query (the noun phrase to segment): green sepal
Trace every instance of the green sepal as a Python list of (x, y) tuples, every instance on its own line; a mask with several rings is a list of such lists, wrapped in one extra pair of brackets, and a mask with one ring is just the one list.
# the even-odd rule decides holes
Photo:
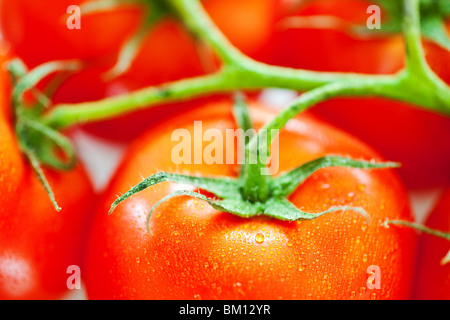
[[(160, 200), (151, 208), (147, 220), (147, 226), (151, 215), (160, 204), (174, 197), (185, 195), (194, 197), (205, 201), (215, 209), (245, 218), (262, 215), (285, 221), (293, 221), (312, 220), (329, 213), (341, 211), (353, 211), (359, 213), (369, 222), (369, 215), (362, 207), (344, 206), (332, 207), (325, 211), (314, 213), (305, 212), (297, 208), (287, 199), (287, 195), (291, 193), (290, 189), (294, 183), (289, 184), (288, 180), (301, 178), (299, 184), (318, 169), (329, 166), (344, 166), (368, 169), (392, 167), (398, 165), (394, 163), (377, 163), (330, 156), (314, 160), (293, 170), (293, 175), (289, 173), (281, 177), (281, 180), (276, 180), (281, 187), (276, 194), (273, 189), (270, 197), (265, 202), (250, 201), (242, 196), (242, 180), (223, 177), (213, 178), (207, 178), (161, 172), (147, 178), (133, 187), (113, 202), (108, 214), (113, 212), (117, 205), (137, 193), (165, 181), (191, 185), (215, 195), (218, 198), (209, 198), (203, 194), (187, 190), (176, 191)], [(305, 172), (300, 173), (303, 169)], [(272, 184), (272, 188), (276, 185)]]
[(61, 211), (61, 207), (59, 206), (57, 202), (53, 191), (42, 169), (41, 164), (37, 157), (35, 155), (33, 151), (33, 150), (28, 149), (28, 147), (22, 147), (22, 151), (29, 161), (33, 170), (41, 184), (44, 188), (52, 204), (56, 211)]
[[(70, 139), (59, 132), (44, 125), (38, 121), (31, 118), (23, 117), (18, 117), (16, 121), (16, 133), (21, 146), (29, 150), (33, 150), (33, 152), (40, 163), (45, 165), (54, 169), (69, 171), (76, 165), (76, 158), (75, 149)], [(56, 153), (59, 151), (63, 153), (64, 159)]]
[[(13, 102), (17, 105), (24, 105), (23, 97), (24, 93), (28, 90), (35, 88), (38, 83), (43, 79), (49, 75), (56, 72), (69, 71), (76, 71), (80, 69), (81, 65), (80, 61), (74, 60), (69, 61), (53, 61), (42, 64), (31, 70), (22, 75), (16, 76), (12, 79), (16, 82), (15, 83), (12, 93), (12, 98)], [(13, 59), (9, 64), (10, 71), (13, 72), (16, 70), (20, 72), (20, 70), (22, 63), (17, 61), (17, 59)], [(39, 97), (42, 99), (42, 96)], [(46, 102), (48, 101), (46, 98)]]
[(446, 30), (444, 22), (441, 17), (435, 15), (423, 20), (421, 25), (421, 29), (423, 36), (450, 51), (450, 36)]
[(262, 215), (284, 221), (299, 221), (312, 220), (324, 215), (335, 212), (352, 211), (359, 213), (365, 218), (367, 222), (371, 222), (369, 216), (365, 210), (359, 207), (347, 206), (342, 206), (332, 207), (327, 210), (321, 212), (313, 213), (304, 212), (296, 207), (289, 201), (285, 198), (279, 197), (273, 197), (269, 199), (264, 203), (253, 203), (237, 198), (220, 200), (218, 199), (211, 199), (200, 193), (184, 190), (180, 190), (172, 193), (157, 202), (151, 209), (147, 217), (147, 228), (149, 231), (149, 224), (151, 216), (154, 211), (158, 206), (172, 198), (179, 196), (190, 196), (205, 201), (215, 209), (223, 212), (227, 212), (243, 218), (248, 218)]
[[(14, 112), (14, 126), (20, 149), (29, 162), (34, 172), (41, 183), (54, 207), (57, 211), (61, 210), (56, 201), (55, 196), (48, 181), (45, 176), (42, 166), (46, 166), (54, 169), (63, 170), (69, 170), (73, 168), (76, 162), (75, 149), (71, 141), (65, 136), (59, 132), (45, 125), (39, 120), (46, 108), (50, 106), (51, 102), (50, 98), (36, 87), (41, 80), (53, 73), (57, 73), (78, 70), (81, 65), (78, 61), (73, 60), (69, 61), (54, 61), (42, 64), (31, 70), (30, 71), (20, 59), (12, 59), (7, 65), (11, 76), (13, 87), (11, 101)], [(27, 105), (23, 95), (29, 90), (36, 100)]]
[[(421, 0), (420, 3), (420, 20), (422, 34), (425, 38), (450, 51), (450, 37), (445, 28), (444, 21), (450, 17), (450, 5), (448, 0)], [(381, 31), (393, 33), (401, 32), (403, 25), (403, 1), (381, 0), (375, 1), (380, 4), (388, 15), (390, 19), (382, 25)], [(362, 31), (361, 27), (358, 31)], [(377, 30), (369, 30), (372, 32)]]
[(291, 194), (302, 183), (315, 172), (323, 168), (330, 167), (343, 167), (363, 169), (376, 169), (395, 168), (400, 166), (400, 163), (390, 162), (382, 162), (378, 163), (371, 161), (359, 160), (338, 156), (326, 156), (308, 162), (280, 176), (272, 181), (271, 189), (274, 195), (287, 196)]
[(190, 176), (163, 172), (159, 172), (145, 179), (130, 189), (124, 194), (114, 201), (109, 211), (110, 215), (119, 204), (133, 195), (159, 183), (167, 181), (194, 186), (207, 191), (221, 198), (237, 198), (240, 193), (236, 192), (240, 189), (237, 180), (225, 177), (221, 178), (210, 178)]
[(151, 208), (147, 217), (147, 221), (146, 225), (149, 232), (149, 224), (151, 216), (155, 209), (162, 203), (167, 201), (172, 198), (179, 196), (189, 196), (205, 201), (212, 207), (217, 210), (230, 213), (238, 216), (243, 218), (247, 218), (258, 215), (263, 212), (262, 208), (256, 204), (236, 198), (230, 199), (221, 200), (208, 198), (204, 195), (200, 193), (191, 191), (184, 190), (180, 190), (172, 193), (160, 200)]
[(297, 221), (312, 220), (329, 213), (341, 211), (352, 211), (356, 212), (360, 214), (369, 222), (370, 220), (369, 216), (365, 210), (359, 207), (347, 206), (342, 206), (332, 207), (324, 211), (315, 213), (311, 213), (305, 212), (299, 209), (287, 199), (282, 197), (271, 197), (264, 205), (264, 215), (281, 220), (288, 221)]

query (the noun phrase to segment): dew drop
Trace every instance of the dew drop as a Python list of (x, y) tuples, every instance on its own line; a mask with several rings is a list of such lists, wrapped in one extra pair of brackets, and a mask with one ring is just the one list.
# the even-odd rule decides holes
[(255, 240), (258, 243), (263, 243), (265, 239), (263, 234), (259, 233), (257, 235), (256, 233)]

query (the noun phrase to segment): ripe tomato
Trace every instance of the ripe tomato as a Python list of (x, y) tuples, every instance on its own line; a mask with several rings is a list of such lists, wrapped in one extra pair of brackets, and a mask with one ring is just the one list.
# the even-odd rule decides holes
[[(369, 99), (334, 99), (318, 105), (312, 112), (328, 122), (334, 124), (367, 142), (390, 160), (401, 162), (403, 166), (399, 173), (410, 188), (424, 188), (442, 184), (449, 180), (450, 150), (450, 119), (430, 112), (424, 111), (407, 104), (379, 98)], [(309, 27), (298, 28), (285, 26), (290, 20), (282, 19), (278, 24), (277, 32), (270, 44), (268, 62), (291, 67), (322, 71), (333, 71), (378, 74), (390, 74), (402, 69), (405, 61), (402, 35), (371, 38), (359, 38), (348, 33), (346, 23), (355, 23), (364, 26), (369, 16), (366, 12), (367, 8), (371, 3), (363, 0), (323, 0), (308, 2), (295, 11), (286, 15), (297, 17), (326, 16), (340, 20), (333, 20), (333, 29)], [(450, 84), (450, 73), (447, 67), (450, 60), (450, 52), (426, 41), (424, 45), (430, 65), (443, 80)]]
[(219, 0), (203, 0), (202, 4), (214, 22), (230, 41), (235, 46), (240, 49), (243, 53), (255, 58), (259, 58), (263, 53), (262, 51), (269, 40), (273, 32), (280, 0), (243, 0), (239, 1)]
[[(318, 212), (335, 205), (363, 206), (372, 218), (370, 225), (356, 213), (329, 215), (312, 221), (288, 222), (262, 217), (246, 219), (215, 210), (202, 201), (185, 196), (170, 199), (155, 210), (150, 221), (151, 235), (146, 228), (146, 218), (151, 207), (158, 201), (175, 190), (197, 190), (187, 186), (164, 182), (135, 195), (117, 207), (112, 215), (107, 215), (110, 206), (120, 192), (124, 192), (147, 176), (161, 171), (208, 176), (221, 176), (236, 177), (240, 169), (234, 164), (185, 164), (175, 165), (171, 159), (172, 150), (178, 142), (172, 141), (171, 136), (175, 129), (185, 128), (193, 139), (202, 139), (194, 134), (194, 121), (202, 121), (203, 132), (209, 129), (220, 130), (225, 137), (225, 129), (236, 129), (229, 100), (218, 100), (173, 117), (153, 128), (133, 143), (117, 173), (102, 198), (92, 224), (85, 264), (87, 294), (90, 299), (349, 299), (404, 299), (409, 298), (416, 238), (415, 232), (407, 228), (397, 229), (380, 227), (386, 217), (412, 220), (406, 192), (392, 170), (366, 171), (344, 168), (330, 168), (321, 170), (310, 177), (290, 196), (290, 200), (299, 208), (309, 212)], [(273, 157), (279, 157), (280, 172), (292, 169), (305, 162), (327, 154), (337, 154), (368, 159), (380, 159), (372, 150), (354, 138), (306, 115), (290, 121), (279, 137), (279, 152), (273, 153)], [(254, 103), (250, 110), (255, 127), (260, 127), (276, 114)], [(367, 271), (370, 266), (377, 266), (381, 272), (381, 289), (369, 289), (367, 283), (369, 275)], [(234, 141), (225, 140), (223, 155), (228, 148), (237, 148)]]
[(91, 183), (81, 165), (68, 172), (59, 172), (43, 169), (59, 205), (63, 208), (60, 213), (56, 212), (39, 180), (20, 150), (13, 128), (9, 95), (5, 89), (8, 85), (7, 75), (2, 71), (0, 78), (0, 198), (1, 204), (0, 209), (0, 299), (58, 299), (68, 292), (67, 280), (71, 274), (67, 274), (67, 268), (72, 265), (81, 266), (81, 260), (86, 218), (91, 205), (92, 191)]
[(66, 20), (72, 15), (67, 13), (67, 8), (72, 5), (82, 5), (86, 0), (62, 0), (54, 1), (32, 0), (1, 0), (0, 5), (0, 26), (4, 39), (10, 43), (14, 54), (22, 58), (30, 68), (42, 63), (53, 60), (76, 59), (92, 59), (115, 53), (122, 43), (137, 27), (142, 16), (142, 13), (139, 6), (124, 5), (114, 10), (96, 13), (81, 15), (81, 29), (68, 29)]
[[(419, 243), (418, 266), (415, 281), (415, 291), (414, 298), (426, 300), (450, 300), (450, 264), (441, 265), (441, 261), (446, 255), (450, 249), (450, 245), (449, 241), (438, 237), (423, 233), (419, 238)], [(427, 219), (426, 224), (430, 228), (447, 232), (450, 231), (450, 189), (446, 189), (440, 201)]]

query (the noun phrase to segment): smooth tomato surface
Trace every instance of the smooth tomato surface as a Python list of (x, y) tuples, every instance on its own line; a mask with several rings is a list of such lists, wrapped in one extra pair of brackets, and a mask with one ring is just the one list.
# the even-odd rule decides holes
[(67, 268), (72, 265), (81, 266), (81, 252), (82, 252), (86, 218), (91, 207), (92, 189), (90, 182), (81, 165), (69, 172), (44, 171), (58, 203), (62, 208), (61, 212), (56, 212), (48, 196), (28, 162), (21, 153), (13, 128), (9, 95), (5, 89), (8, 85), (8, 77), (3, 71), (0, 77), (0, 113), (0, 200), (2, 204), (0, 208), (0, 299), (57, 299), (69, 292), (66, 282), (71, 273), (67, 274)]
[[(414, 298), (425, 300), (450, 300), (450, 264), (441, 265), (441, 261), (450, 249), (450, 241), (423, 233), (419, 238), (418, 268), (415, 279), (415, 291)], [(427, 219), (426, 224), (430, 228), (447, 232), (450, 231), (450, 189), (446, 189), (439, 202)]]
[(214, 22), (235, 47), (239, 48), (244, 53), (252, 57), (257, 58), (262, 57), (264, 49), (274, 30), (277, 15), (280, 5), (280, 0), (242, 0), (238, 1), (220, 0), (202, 0), (203, 6)]
[(114, 54), (126, 38), (132, 34), (136, 29), (142, 16), (141, 8), (137, 5), (124, 5), (114, 10), (110, 10), (89, 14), (81, 14), (81, 29), (68, 29), (67, 22), (72, 13), (67, 13), (68, 7), (74, 5), (80, 6), (88, 1), (82, 0), (62, 0), (54, 1), (32, 0), (1, 0), (0, 5), (0, 25), (4, 39), (11, 44), (13, 54), (20, 56), (30, 68), (42, 63), (53, 60), (78, 59), (94, 59)]
[[(133, 143), (117, 173), (104, 195), (97, 210), (88, 241), (85, 269), (87, 293), (90, 299), (391, 299), (410, 297), (416, 233), (408, 228), (385, 228), (380, 225), (387, 218), (412, 219), (405, 190), (392, 170), (365, 171), (356, 169), (334, 168), (322, 169), (310, 177), (290, 196), (290, 200), (300, 209), (310, 212), (318, 212), (337, 205), (363, 206), (372, 218), (369, 225), (360, 214), (352, 212), (338, 213), (303, 222), (285, 222), (262, 217), (246, 219), (212, 209), (206, 202), (183, 196), (174, 198), (162, 204), (152, 213), (149, 234), (145, 225), (150, 208), (159, 200), (176, 190), (197, 190), (192, 187), (165, 182), (134, 195), (116, 208), (112, 215), (107, 215), (110, 206), (118, 195), (152, 174), (163, 171), (204, 176), (221, 176), (236, 177), (240, 167), (233, 164), (176, 164), (171, 160), (172, 150), (179, 142), (171, 140), (173, 130), (185, 128), (194, 140), (194, 121), (202, 121), (203, 132), (213, 128), (225, 133), (225, 129), (236, 129), (229, 100), (218, 100), (172, 118), (155, 127)], [(279, 156), (280, 173), (293, 168), (307, 161), (329, 154), (381, 160), (372, 150), (354, 138), (305, 114), (289, 122), (279, 136), (279, 152), (272, 150), (274, 156)], [(255, 127), (260, 127), (274, 116), (274, 111), (262, 107), (255, 103), (250, 110)], [(367, 268), (374, 265), (381, 269), (381, 289), (369, 289)], [(237, 148), (234, 141), (223, 144), (224, 151)], [(204, 142), (203, 149), (211, 142)]]
[[(285, 16), (278, 22), (275, 35), (268, 50), (268, 62), (285, 66), (320, 71), (365, 73), (372, 74), (391, 74), (400, 70), (404, 65), (405, 57), (402, 35), (368, 38), (359, 37), (349, 33), (349, 24), (365, 25), (369, 15), (365, 12), (371, 3), (363, 0), (322, 0), (308, 2), (299, 8), (285, 7)], [(401, 162), (403, 166), (399, 173), (410, 188), (426, 188), (444, 184), (450, 179), (448, 168), (450, 164), (450, 118), (425, 111), (408, 104), (379, 98), (359, 99), (335, 99), (320, 104), (311, 111), (324, 120), (334, 124), (367, 142), (388, 159)], [(428, 61), (433, 70), (446, 82), (450, 84), (450, 74), (448, 66), (450, 59), (450, 52), (424, 40), (424, 46)], [(306, 18), (317, 17), (328, 19), (331, 29), (304, 25), (300, 28), (294, 18)]]

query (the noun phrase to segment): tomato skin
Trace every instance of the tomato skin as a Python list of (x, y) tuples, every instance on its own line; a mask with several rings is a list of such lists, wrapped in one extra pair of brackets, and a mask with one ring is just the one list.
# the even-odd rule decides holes
[(399, 173), (402, 179), (410, 189), (422, 189), (440, 186), (450, 180), (450, 173), (448, 169), (450, 162), (450, 118), (419, 109), (403, 103), (384, 100), (380, 98), (370, 98), (368, 99), (336, 99), (325, 102), (312, 109), (313, 113), (323, 120), (331, 123), (359, 137), (383, 154), (387, 158), (392, 161), (396, 161), (402, 164)]
[[(326, 216), (313, 221), (299, 222), (284, 222), (262, 217), (243, 219), (227, 213), (218, 212), (205, 203), (185, 196), (174, 198), (160, 205), (154, 212), (150, 221), (151, 235), (145, 230), (146, 216), (153, 204), (175, 190), (190, 188), (166, 182), (136, 194), (117, 207), (113, 215), (107, 215), (110, 206), (120, 192), (124, 192), (145, 177), (160, 171), (175, 172), (205, 176), (237, 176), (237, 165), (173, 164), (170, 153), (176, 142), (170, 141), (173, 130), (184, 127), (193, 135), (193, 120), (201, 120), (204, 132), (210, 128), (216, 128), (223, 132), (228, 128), (236, 128), (231, 111), (231, 103), (226, 100), (204, 105), (166, 121), (142, 136), (132, 145), (117, 173), (101, 200), (92, 225), (86, 258), (86, 286), (89, 299), (372, 299), (409, 299), (416, 234), (410, 229), (387, 229), (379, 226), (387, 217), (411, 220), (412, 218), (405, 190), (391, 170), (365, 171), (336, 168), (321, 170), (306, 180), (289, 199), (304, 211), (317, 212), (334, 205), (350, 204), (363, 206), (370, 214), (373, 222), (368, 225), (360, 215), (351, 212)], [(369, 159), (378, 157), (373, 151), (355, 139), (305, 114), (302, 118), (292, 120), (280, 135), (280, 172), (284, 171), (325, 154), (339, 154)], [(378, 265), (382, 273), (381, 289), (366, 289), (367, 269), (370, 265)], [(274, 116), (274, 112), (252, 104), (251, 115), (257, 128)], [(237, 148), (234, 144), (228, 144), (228, 148)]]
[[(436, 237), (428, 234), (422, 233), (419, 238), (418, 253), (418, 265), (415, 280), (414, 299), (423, 300), (450, 300), (450, 264), (441, 265), (440, 262), (446, 255), (450, 248), (450, 244), (448, 240)], [(425, 223), (429, 227), (433, 229), (445, 231), (450, 231), (450, 189), (447, 188), (437, 205), (430, 214)]]
[(42, 185), (19, 149), (12, 125), (9, 96), (4, 87), (9, 87), (6, 73), (4, 71), (0, 76), (1, 93), (0, 140), (0, 200), (2, 204), (0, 208), (0, 299), (59, 299), (69, 292), (66, 282), (68, 277), (67, 268), (71, 265), (81, 266), (82, 262), (81, 256), (87, 215), (90, 210), (93, 192), (91, 184), (81, 165), (68, 172), (56, 172), (44, 169), (46, 176), (59, 204), (62, 208), (61, 212), (56, 212)]
[[(448, 167), (450, 163), (450, 118), (422, 110), (412, 105), (380, 98), (368, 99), (332, 99), (313, 108), (312, 112), (323, 120), (335, 125), (360, 138), (375, 148), (387, 159), (401, 162), (403, 166), (399, 172), (409, 188), (419, 189), (440, 186), (450, 180)], [(283, 22), (286, 17), (297, 16), (329, 16), (340, 19), (341, 23), (356, 23), (364, 26), (368, 17), (366, 10), (371, 3), (364, 0), (324, 0), (309, 2), (294, 11), (288, 12), (278, 21), (276, 34), (270, 43), (268, 62), (285, 66), (319, 71), (342, 72), (352, 72), (374, 74), (392, 74), (403, 68), (405, 61), (404, 47), (401, 35), (365, 39), (350, 35), (345, 27), (339, 26), (333, 29), (295, 28), (283, 29)], [(424, 48), (431, 67), (445, 82), (450, 83), (450, 74), (446, 66), (450, 60), (450, 52), (424, 40)]]
[(94, 59), (115, 53), (122, 43), (137, 27), (142, 15), (140, 7), (127, 5), (115, 10), (97, 13), (81, 15), (81, 29), (69, 29), (66, 24), (70, 14), (66, 13), (69, 6), (74, 5), (81, 6), (85, 0), (63, 0), (53, 1), (31, 0), (5, 0), (0, 3), (0, 25), (5, 40), (11, 44), (13, 54), (20, 56), (30, 68), (45, 62), (53, 60), (80, 59)]
[(254, 58), (260, 57), (263, 53), (263, 49), (269, 40), (273, 32), (276, 19), (277, 11), (280, 5), (278, 0), (243, 0), (239, 1), (217, 0), (203, 0), (202, 3), (206, 11), (217, 26), (221, 30), (231, 43), (244, 53)]
[[(388, 73), (392, 73), (400, 69), (404, 64), (402, 36), (398, 35), (390, 37), (359, 38), (348, 33), (348, 23), (365, 24), (368, 17), (366, 10), (370, 3), (364, 0), (315, 0), (298, 7), (294, 6), (288, 2), (278, 10), (283, 12), (275, 25), (275, 32), (267, 48), (267, 58), (269, 63), (290, 67), (330, 72)], [(332, 21), (329, 28), (303, 27), (296, 27), (291, 18), (310, 18), (316, 16), (324, 16), (333, 19), (339, 19), (340, 23)]]

